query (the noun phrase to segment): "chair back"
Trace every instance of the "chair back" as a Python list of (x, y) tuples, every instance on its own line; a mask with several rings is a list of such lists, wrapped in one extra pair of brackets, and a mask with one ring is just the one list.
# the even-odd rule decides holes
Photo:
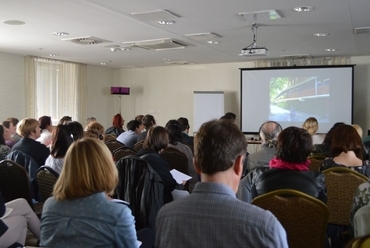
[(327, 188), (327, 204), (329, 211), (329, 223), (337, 225), (350, 225), (350, 215), (353, 198), (356, 190), (359, 185), (363, 183), (369, 181), (367, 177), (355, 171), (348, 168), (342, 167), (333, 167), (321, 172), (325, 175), (325, 180)]
[(104, 138), (105, 142), (112, 140), (116, 140), (117, 137), (111, 134), (107, 134), (106, 136), (105, 134), (105, 140)]
[(175, 169), (185, 174), (189, 175), (188, 164), (188, 160), (185, 154), (184, 153), (177, 149), (172, 147), (169, 147), (160, 153), (160, 157), (164, 160), (169, 163), (170, 170), (171, 169)]
[(137, 152), (133, 149), (129, 147), (125, 146), (123, 147), (121, 147), (115, 150), (114, 149), (113, 155), (114, 161), (118, 161), (122, 158), (129, 155), (136, 155)]
[(194, 150), (193, 146), (187, 143), (183, 142), (181, 143), (187, 146), (191, 149), (192, 153), (193, 154), (194, 154)]
[(42, 202), (45, 202), (48, 198), (52, 196), (53, 188), (57, 180), (58, 180), (59, 174), (52, 169), (51, 167), (47, 166), (41, 166), (37, 172), (37, 181), (39, 188), (39, 190), (41, 194)]
[(310, 161), (311, 162), (309, 166), (309, 170), (312, 171), (316, 171), (316, 172), (320, 171), (321, 163), (322, 165), (322, 160), (314, 159), (316, 158), (308, 158)]
[(134, 150), (139, 151), (143, 148), (144, 140), (142, 140), (138, 142), (134, 145)]
[(32, 183), (36, 178), (36, 173), (39, 168), (39, 166), (35, 160), (30, 156), (27, 154), (17, 150), (15, 151), (13, 151), (6, 156), (6, 159), (11, 160), (15, 162), (19, 165), (26, 169), (27, 172)]
[(155, 228), (155, 222), (158, 211), (163, 205), (163, 193), (164, 187), (162, 179), (152, 167), (144, 160), (134, 155), (129, 155), (116, 162), (119, 176), (119, 182), (116, 188), (115, 193), (118, 199), (120, 199), (130, 203), (129, 207), (131, 208), (133, 216), (135, 217), (135, 225), (137, 230), (148, 227), (149, 228)]
[(328, 209), (324, 203), (313, 197), (299, 191), (287, 189), (280, 189), (261, 195), (252, 200), (252, 204), (272, 212), (283, 226), (286, 231), (289, 247), (294, 248), (300, 248), (325, 247), (325, 243), (328, 215)]
[(108, 140), (110, 141), (106, 141), (105, 143), (108, 148), (111, 152), (113, 154), (115, 150), (120, 149), (118, 148), (124, 147), (124, 144), (116, 140)]

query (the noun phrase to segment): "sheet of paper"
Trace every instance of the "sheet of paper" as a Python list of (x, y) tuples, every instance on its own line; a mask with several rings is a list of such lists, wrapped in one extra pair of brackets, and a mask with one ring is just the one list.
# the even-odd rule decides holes
[(190, 176), (183, 173), (175, 169), (172, 169), (170, 172), (178, 184), (182, 184), (184, 182), (182, 181), (187, 181), (193, 177), (190, 177)]
[(5, 214), (0, 218), (0, 219), (4, 219), (6, 217), (11, 213), (13, 209), (11, 208), (6, 208)]

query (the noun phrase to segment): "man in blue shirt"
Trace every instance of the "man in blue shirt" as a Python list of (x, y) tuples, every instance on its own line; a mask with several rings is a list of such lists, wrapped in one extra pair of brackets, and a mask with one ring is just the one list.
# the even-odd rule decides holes
[(141, 123), (139, 121), (135, 120), (130, 120), (132, 121), (128, 122), (126, 126), (128, 130), (127, 132), (124, 132), (119, 135), (116, 140), (124, 144), (124, 145), (133, 149), (136, 142), (137, 142), (137, 138), (138, 136), (141, 132), (140, 127)]

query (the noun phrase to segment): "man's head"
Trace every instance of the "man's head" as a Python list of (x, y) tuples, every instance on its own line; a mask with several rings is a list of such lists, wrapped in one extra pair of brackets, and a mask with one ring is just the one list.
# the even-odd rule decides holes
[(128, 130), (130, 130), (138, 134), (141, 133), (140, 127), (141, 123), (139, 121), (135, 120), (132, 120), (128, 122), (126, 126)]
[(19, 121), (18, 119), (13, 117), (10, 117), (5, 120), (11, 122), (8, 124), (10, 124), (9, 128), (8, 128), (11, 134), (12, 135), (16, 133), (16, 128)]
[(30, 138), (35, 140), (40, 137), (41, 129), (39, 126), (39, 122), (35, 119), (31, 118), (25, 118), (20, 121), (17, 126), (17, 133), (21, 136), (26, 138)]
[(179, 122), (181, 127), (181, 131), (184, 132), (188, 133), (189, 132), (190, 126), (187, 118), (183, 117), (180, 117), (177, 121)]
[(148, 114), (146, 115), (142, 118), (142, 123), (145, 127), (147, 131), (148, 130), (157, 123), (156, 122), (153, 115)]
[[(247, 145), (246, 138), (236, 125), (229, 121), (219, 121), (216, 120), (207, 122), (202, 125), (195, 137), (194, 160), (198, 173), (206, 174), (208, 176), (212, 176), (220, 172), (226, 171), (238, 164), (238, 165), (242, 171), (242, 159), (246, 153)], [(240, 173), (239, 178), (240, 181)]]
[(269, 146), (267, 147), (275, 147), (277, 138), (282, 130), (282, 127), (276, 122), (272, 121), (268, 121), (264, 123), (263, 123), (260, 128), (259, 134), (261, 138), (262, 142), (262, 144), (265, 144)]

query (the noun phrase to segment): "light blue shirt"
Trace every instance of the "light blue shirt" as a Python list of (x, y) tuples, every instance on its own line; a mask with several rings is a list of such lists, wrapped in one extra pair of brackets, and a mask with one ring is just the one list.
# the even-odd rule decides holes
[(44, 203), (41, 221), (41, 232), (40, 245), (48, 247), (113, 247), (134, 248), (138, 248), (134, 219), (128, 206), (123, 204), (110, 201), (106, 198), (104, 193), (97, 193), (89, 196), (72, 200), (64, 200), (58, 201), (52, 196)]
[(116, 140), (124, 144), (124, 145), (133, 149), (136, 142), (137, 142), (137, 138), (138, 134), (137, 134), (133, 131), (132, 130), (128, 130), (128, 131), (122, 133), (118, 136)]

